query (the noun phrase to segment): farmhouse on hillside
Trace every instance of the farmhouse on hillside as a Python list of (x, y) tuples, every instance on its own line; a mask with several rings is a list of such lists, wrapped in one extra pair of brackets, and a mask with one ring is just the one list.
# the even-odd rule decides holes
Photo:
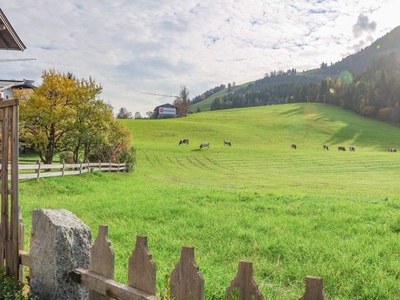
[(168, 103), (161, 105), (156, 107), (153, 112), (151, 116), (151, 118), (155, 119), (168, 118), (174, 118), (176, 117), (177, 107)]

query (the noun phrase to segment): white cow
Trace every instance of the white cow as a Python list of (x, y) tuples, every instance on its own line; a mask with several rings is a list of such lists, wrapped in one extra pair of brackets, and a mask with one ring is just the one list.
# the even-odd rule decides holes
[(202, 142), (200, 145), (200, 149), (206, 148), (209, 149), (210, 143), (208, 142)]

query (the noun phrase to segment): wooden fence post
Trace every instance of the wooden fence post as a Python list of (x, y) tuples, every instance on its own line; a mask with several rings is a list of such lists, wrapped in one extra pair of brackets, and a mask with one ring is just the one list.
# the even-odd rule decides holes
[[(100, 225), (98, 235), (93, 246), (91, 250), (91, 258), (90, 269), (95, 272), (108, 278), (114, 279), (115, 257), (114, 249), (111, 247), (111, 243), (108, 237), (108, 226)], [(93, 291), (89, 291), (89, 300), (105, 300), (112, 299), (99, 293)]]
[(303, 296), (298, 299), (300, 300), (326, 300), (323, 288), (323, 282), (322, 278), (310, 276), (306, 276), (306, 290)]
[[(18, 217), (19, 221), (18, 232), (18, 246), (19, 250), (23, 250), (24, 248), (24, 226), (22, 214), (21, 209), (19, 206)], [(24, 281), (23, 274), (23, 266), (21, 265), (19, 265), (19, 281), (22, 282)]]
[(179, 261), (171, 275), (170, 286), (172, 294), (179, 300), (184, 300), (189, 299), (191, 294), (194, 300), (204, 300), (204, 280), (202, 275), (199, 271), (199, 267), (195, 264), (194, 251), (194, 247), (182, 247), (181, 256)]
[(82, 162), (79, 160), (78, 159), (79, 166), (80, 164), (79, 169), (79, 175), (83, 174), (82, 173)]
[(128, 275), (128, 284), (129, 286), (140, 290), (152, 295), (156, 295), (156, 265), (152, 258), (152, 254), (149, 252), (148, 247), (147, 236), (137, 236), (136, 241), (136, 245), (134, 250), (129, 260)]
[(65, 161), (63, 158), (62, 163), (63, 166), (61, 170), (62, 172), (62, 176), (64, 176), (65, 168)]
[(97, 161), (99, 162), (99, 170), (101, 173), (101, 160)]
[(37, 160), (38, 168), (36, 172), (37, 172), (37, 178), (40, 178), (41, 167), (41, 163), (40, 160)]
[(90, 164), (88, 159), (86, 159), (87, 168), (87, 172), (91, 172), (90, 168)]
[(111, 173), (112, 169), (112, 163), (110, 159), (109, 166), (109, 170)]
[(253, 277), (253, 270), (251, 262), (244, 261), (240, 261), (239, 264), (237, 273), (235, 278), (231, 282), (230, 286), (226, 289), (226, 294), (233, 294), (236, 288), (240, 293), (240, 300), (244, 300), (251, 299), (252, 296), (256, 300), (260, 300), (264, 299), (263, 296), (259, 290), (257, 285)]

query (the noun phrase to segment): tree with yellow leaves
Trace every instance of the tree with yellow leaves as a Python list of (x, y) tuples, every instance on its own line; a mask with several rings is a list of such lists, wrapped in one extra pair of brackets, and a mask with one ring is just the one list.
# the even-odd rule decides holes
[(29, 146), (33, 146), (38, 153), (42, 162), (46, 164), (51, 164), (55, 155), (63, 151), (72, 151), (75, 163), (79, 159), (86, 159), (104, 145), (108, 145), (113, 142), (113, 136), (120, 133), (127, 142), (126, 147), (130, 141), (130, 133), (126, 130), (119, 130), (110, 105), (99, 99), (102, 88), (92, 78), (79, 80), (69, 73), (61, 73), (54, 70), (43, 71), (42, 78), (42, 85), (27, 96), (20, 93), (15, 94), (20, 100), (20, 134)]

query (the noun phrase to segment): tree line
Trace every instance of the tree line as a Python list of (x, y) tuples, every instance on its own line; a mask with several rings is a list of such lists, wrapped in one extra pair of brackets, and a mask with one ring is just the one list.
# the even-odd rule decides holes
[(269, 104), (307, 102), (325, 103), (342, 107), (367, 117), (376, 118), (386, 122), (400, 124), (400, 62), (399, 55), (393, 53), (383, 55), (373, 61), (368, 67), (358, 74), (348, 71), (343, 71), (337, 76), (331, 78), (322, 74), (296, 73), (293, 68), (290, 72), (277, 72), (222, 97), (216, 97), (211, 106), (211, 110), (227, 109), (232, 108), (257, 106)]
[(56, 156), (63, 154), (74, 162), (78, 162), (78, 160), (126, 162), (132, 167), (135, 159), (134, 149), (131, 145), (131, 135), (128, 129), (114, 118), (112, 106), (99, 98), (103, 88), (92, 79), (77, 79), (72, 73), (63, 73), (52, 70), (42, 72), (42, 86), (28, 92), (22, 90), (16, 91), (15, 96), (20, 102), (20, 138), (26, 146), (37, 151), (41, 161), (46, 164), (51, 164)]

